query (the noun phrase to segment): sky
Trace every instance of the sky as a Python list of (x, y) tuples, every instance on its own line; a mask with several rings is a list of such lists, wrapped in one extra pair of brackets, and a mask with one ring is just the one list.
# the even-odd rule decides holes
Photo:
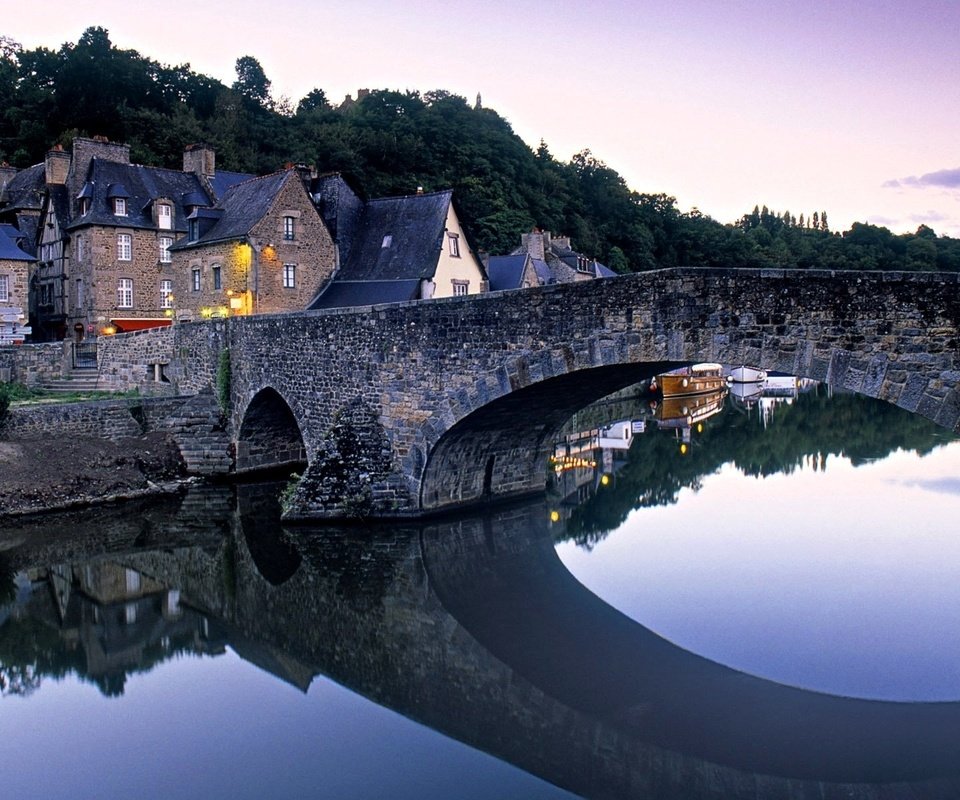
[(798, 216), (826, 211), (832, 230), (847, 230), (854, 221), (874, 223), (903, 234), (925, 223), (939, 233), (960, 237), (960, 56), (960, 0), (886, 0), (782, 2), (775, 0), (593, 0), (589, 3), (566, 0), (419, 0), (414, 4), (371, 0), (272, 0), (215, 0), (137, 4), (124, 0), (100, 0), (80, 13), (74, 0), (23, 4), (4, 20), (3, 33), (29, 48), (75, 42), (89, 25), (108, 28), (112, 42), (165, 64), (189, 63), (194, 70), (232, 84), (236, 59), (249, 54), (261, 61), (275, 95), (297, 101), (317, 86), (335, 103), (360, 89), (449, 90), (497, 111), (533, 149), (542, 139), (562, 162), (584, 148), (622, 175), (632, 190), (673, 195), (681, 211), (696, 208), (721, 222), (733, 222), (757, 205)]

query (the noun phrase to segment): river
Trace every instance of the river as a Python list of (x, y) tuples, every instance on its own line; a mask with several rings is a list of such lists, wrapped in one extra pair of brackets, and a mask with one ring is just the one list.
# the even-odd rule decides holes
[(724, 397), (715, 412), (677, 428), (643, 399), (624, 395), (577, 414), (556, 446), (546, 498), (422, 523), (289, 527), (278, 523), (277, 486), (197, 487), (177, 498), (25, 520), (0, 530), (0, 736), (5, 744), (0, 778), (5, 796), (55, 798), (334, 798), (775, 797), (956, 797), (960, 791), (960, 445), (949, 433), (891, 406), (815, 386), (762, 400)]

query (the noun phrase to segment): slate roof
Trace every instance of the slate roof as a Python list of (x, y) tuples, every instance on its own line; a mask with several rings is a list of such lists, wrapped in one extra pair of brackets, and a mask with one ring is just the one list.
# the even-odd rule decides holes
[(596, 277), (601, 278), (616, 277), (618, 273), (615, 272), (609, 268), (599, 262), (595, 262), (596, 270)]
[(295, 170), (286, 170), (265, 176), (246, 180), (231, 187), (212, 210), (221, 212), (219, 220), (195, 241), (178, 241), (172, 249), (183, 250), (219, 242), (241, 239), (247, 236), (255, 225), (269, 212), (276, 198), (288, 179), (300, 180)]
[(19, 247), (16, 241), (21, 237), (21, 232), (11, 225), (0, 225), (0, 260), (29, 261), (35, 261), (34, 257)]
[(542, 285), (552, 284), (556, 282), (555, 276), (547, 263), (543, 260), (532, 258), (531, 260), (537, 275)]
[[(357, 233), (352, 237), (353, 242), (349, 255), (342, 263), (338, 278), (347, 281), (417, 280), (434, 277), (443, 242), (446, 220), (452, 197), (452, 189), (439, 192), (391, 198), (368, 200), (359, 216)], [(391, 244), (384, 246), (384, 241), (389, 235)]]
[(0, 199), (6, 207), (16, 210), (39, 210), (41, 206), (42, 194), (45, 184), (46, 173), (45, 164), (41, 163), (19, 171), (7, 182)]
[(366, 280), (362, 281), (334, 280), (327, 287), (309, 306), (309, 310), (316, 310), (343, 307), (351, 307), (400, 302), (419, 298), (420, 279), (410, 279), (408, 280)]
[(490, 291), (497, 291), (521, 288), (527, 257), (524, 253), (520, 255), (496, 256), (490, 256), (487, 266)]
[(217, 171), (213, 176), (208, 178), (209, 183), (215, 194), (216, 199), (222, 198), (228, 190), (239, 183), (246, 181), (254, 177), (252, 174), (223, 171)]
[[(140, 165), (118, 163), (94, 157), (91, 162), (82, 193), (86, 192), (91, 200), (90, 209), (84, 216), (77, 216), (71, 221), (70, 228), (90, 224), (107, 225), (119, 225), (124, 227), (157, 229), (153, 214), (153, 202), (159, 198), (168, 198), (175, 206), (174, 231), (183, 233), (187, 231), (184, 197), (198, 191), (207, 194), (197, 176), (192, 173)], [(127, 196), (127, 216), (117, 216), (113, 212), (112, 196)]]

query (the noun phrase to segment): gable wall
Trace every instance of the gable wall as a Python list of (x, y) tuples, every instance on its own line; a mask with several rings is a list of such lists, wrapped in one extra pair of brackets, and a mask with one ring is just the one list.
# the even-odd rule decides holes
[[(436, 286), (433, 297), (449, 297), (454, 295), (454, 281), (468, 281), (467, 294), (476, 294), (487, 290), (481, 266), (476, 256), (468, 244), (463, 229), (451, 204), (448, 209), (445, 231), (434, 279)], [(451, 255), (447, 233), (458, 236), (460, 257), (455, 257)]]

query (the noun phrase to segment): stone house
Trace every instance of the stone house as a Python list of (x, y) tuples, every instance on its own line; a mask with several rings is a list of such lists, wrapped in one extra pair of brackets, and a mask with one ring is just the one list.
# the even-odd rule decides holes
[(128, 145), (78, 137), (69, 153), (58, 147), (48, 152), (44, 162), (12, 177), (0, 199), (0, 215), (17, 216), (20, 230), (26, 233), (33, 215), (37, 262), (30, 284), (31, 314), (35, 340), (80, 339), (92, 334), (124, 331), (171, 324), (174, 268), (170, 249), (178, 236), (187, 233), (186, 216), (195, 209), (211, 206), (228, 187), (250, 176), (237, 173), (216, 173), (214, 152), (205, 146), (192, 146), (185, 151), (183, 171), (131, 164)]
[(180, 319), (303, 310), (330, 280), (336, 265), (335, 246), (330, 233), (308, 193), (302, 169), (292, 167), (273, 174), (243, 181), (230, 188), (213, 208), (196, 208), (187, 218), (188, 234), (171, 247), (175, 268), (174, 288), (176, 315)]
[(474, 294), (488, 291), (488, 282), (485, 269), (470, 246), (455, 209), (451, 190), (356, 202), (350, 199), (350, 191), (339, 176), (327, 176), (314, 186), (314, 197), (321, 214), (337, 235), (339, 270), (325, 291), (310, 304), (311, 309), (344, 307)]
[(535, 264), (539, 262), (546, 265), (552, 277), (551, 283), (567, 283), (605, 277), (613, 277), (617, 274), (594, 259), (574, 251), (571, 246), (569, 237), (552, 235), (549, 231), (535, 230), (529, 233), (522, 234), (520, 247), (513, 251), (512, 255), (529, 254)]
[(23, 341), (25, 336), (30, 332), (25, 326), (27, 316), (29, 271), (34, 263), (34, 257), (25, 250), (24, 238), (17, 228), (9, 224), (0, 224), (0, 344)]

